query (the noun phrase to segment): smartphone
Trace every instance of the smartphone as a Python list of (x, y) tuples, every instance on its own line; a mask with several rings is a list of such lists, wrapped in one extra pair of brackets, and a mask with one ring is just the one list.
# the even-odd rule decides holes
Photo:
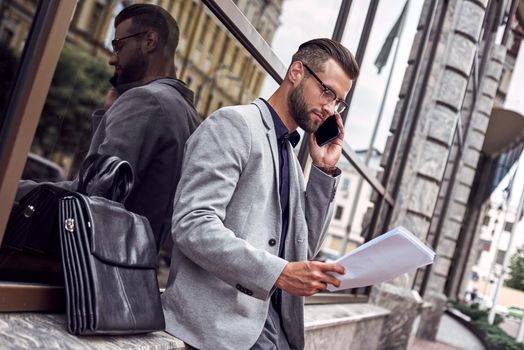
[(324, 121), (320, 126), (315, 133), (316, 141), (319, 146), (323, 146), (339, 136), (341, 131), (339, 130), (335, 115), (332, 115), (327, 118)]

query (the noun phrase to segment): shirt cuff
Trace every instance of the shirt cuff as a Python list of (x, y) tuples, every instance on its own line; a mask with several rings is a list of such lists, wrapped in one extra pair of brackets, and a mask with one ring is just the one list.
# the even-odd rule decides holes
[(341, 174), (341, 170), (337, 167), (336, 166), (333, 168), (329, 169), (321, 167), (319, 167), (315, 165), (312, 166), (314, 166), (325, 174), (330, 176), (335, 177), (339, 176)]

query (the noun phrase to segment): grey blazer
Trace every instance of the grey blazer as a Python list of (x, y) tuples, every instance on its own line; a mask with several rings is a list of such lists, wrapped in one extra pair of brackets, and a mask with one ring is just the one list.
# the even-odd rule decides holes
[[(249, 105), (222, 108), (205, 120), (186, 143), (182, 174), (176, 195), (172, 227), (174, 246), (168, 287), (162, 296), (167, 331), (194, 347), (201, 349), (249, 349), (257, 340), (263, 328), (275, 282), (287, 262), (278, 256), (281, 227), (281, 211), (279, 198), (277, 141), (271, 114), (263, 101), (257, 100)], [(290, 159), (290, 217), (285, 256), (290, 261), (311, 259), (318, 253), (331, 216), (332, 202), (339, 178), (327, 175), (315, 167), (311, 169), (307, 189), (296, 156), (288, 143)], [(303, 298), (283, 294), (282, 306), (283, 324), (291, 346), (300, 350), (304, 345)], [(271, 239), (277, 240), (277, 245), (268, 244)]]

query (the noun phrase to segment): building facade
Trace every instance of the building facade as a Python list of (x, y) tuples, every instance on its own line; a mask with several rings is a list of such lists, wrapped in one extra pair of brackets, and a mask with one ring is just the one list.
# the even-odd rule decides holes
[[(479, 240), (476, 253), (476, 258), (472, 270), (472, 281), (478, 281), (485, 285), (492, 283), (501, 276), (503, 262), (506, 254), (513, 255), (517, 249), (524, 245), (524, 234), (518, 234), (516, 235), (511, 247), (509, 247), (510, 235), (516, 220), (516, 208), (512, 206), (508, 207), (491, 202), (486, 205), (486, 209), (481, 220)], [(491, 291), (478, 290), (483, 297), (489, 298)], [(468, 290), (473, 290), (470, 283)]]
[[(322, 248), (323, 255), (327, 258), (332, 259), (339, 256), (343, 251), (348, 252), (354, 249), (363, 243), (368, 232), (367, 228), (363, 226), (365, 219), (365, 215), (372, 206), (371, 198), (373, 190), (369, 184), (363, 181), (361, 177), (353, 166), (347, 160), (342, 159), (338, 166), (342, 170), (340, 184), (334, 199), (334, 214), (328, 230), (328, 236)], [(380, 163), (381, 152), (373, 148), (369, 162), (370, 169), (375, 176), (381, 170)], [(355, 152), (361, 159), (365, 158), (367, 150), (358, 150)]]

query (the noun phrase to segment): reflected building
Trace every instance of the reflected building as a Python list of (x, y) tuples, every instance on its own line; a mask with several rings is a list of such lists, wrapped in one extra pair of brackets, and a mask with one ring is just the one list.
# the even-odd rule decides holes
[(509, 247), (510, 236), (516, 217), (516, 208), (512, 206), (506, 208), (502, 205), (496, 205), (492, 201), (486, 207), (481, 220), (479, 241), (477, 246), (475, 264), (472, 270), (478, 277), (480, 282), (487, 284), (491, 281), (495, 280), (500, 274), (505, 254), (513, 255), (517, 249), (524, 245), (524, 235), (516, 235), (513, 244)]
[[(177, 1), (172, 13), (179, 23), (181, 34), (181, 38), (176, 58), (177, 72), (180, 79), (186, 82), (195, 93), (195, 103), (198, 111), (205, 117), (215, 110), (223, 106), (250, 102), (257, 97), (261, 89), (266, 73), (247, 51), (201, 1), (184, 0)], [(282, 9), (282, 0), (236, 0), (236, 5), (254, 26), (267, 43), (271, 43), (275, 32), (279, 25), (279, 19)]]
[(12, 49), (15, 53), (20, 54), (29, 31), (38, 1), (36, 0), (22, 0), (14, 1), (0, 0), (0, 42)]
[[(253, 57), (200, 0), (168, 0), (146, 1), (122, 0), (78, 0), (66, 36), (66, 48), (76, 48), (70, 51), (85, 53), (85, 56), (75, 56), (74, 60), (91, 60), (93, 65), (102, 70), (107, 69), (106, 75), (96, 77), (100, 86), (89, 102), (68, 103), (59, 99), (77, 93), (83, 86), (72, 77), (68, 89), (53, 95), (53, 84), (30, 152), (49, 159), (63, 169), (68, 178), (74, 177), (89, 145), (91, 125), (88, 115), (102, 105), (111, 70), (107, 63), (111, 54), (111, 41), (114, 37), (114, 18), (124, 7), (134, 3), (151, 3), (159, 5), (172, 14), (179, 24), (180, 40), (175, 59), (177, 77), (186, 83), (195, 94), (195, 106), (203, 118), (222, 106), (247, 103), (258, 97), (266, 73)], [(39, 3), (35, 0), (0, 0), (0, 42), (12, 50), (17, 57), (21, 54)], [(251, 22), (266, 42), (270, 43), (278, 26), (283, 0), (237, 0), (236, 4), (240, 10)], [(82, 113), (72, 113), (75, 107), (82, 108)], [(54, 106), (67, 106), (65, 110), (58, 111)], [(51, 94), (62, 102), (54, 104)], [(70, 139), (69, 144), (63, 139)], [(61, 59), (65, 58), (63, 51)]]
[[(124, 6), (136, 3), (152, 3), (161, 6), (173, 15), (180, 27), (180, 40), (176, 55), (176, 65), (177, 77), (185, 82), (195, 93), (195, 105), (200, 114), (205, 117), (215, 110), (223, 106), (250, 102), (258, 96), (267, 73), (200, 0), (158, 0), (154, 1), (112, 0), (78, 0), (66, 40), (68, 44), (84, 48), (93, 55), (107, 61), (111, 53), (110, 44), (114, 34), (113, 22), (116, 15)], [(0, 41), (6, 44), (16, 52), (20, 53), (23, 48), (24, 40), (28, 33), (38, 2), (34, 0), (1, 0), (0, 6), (2, 17), (0, 21)], [(279, 18), (282, 11), (283, 0), (236, 0), (236, 5), (254, 26), (265, 41), (270, 44), (276, 30), (280, 26)]]

